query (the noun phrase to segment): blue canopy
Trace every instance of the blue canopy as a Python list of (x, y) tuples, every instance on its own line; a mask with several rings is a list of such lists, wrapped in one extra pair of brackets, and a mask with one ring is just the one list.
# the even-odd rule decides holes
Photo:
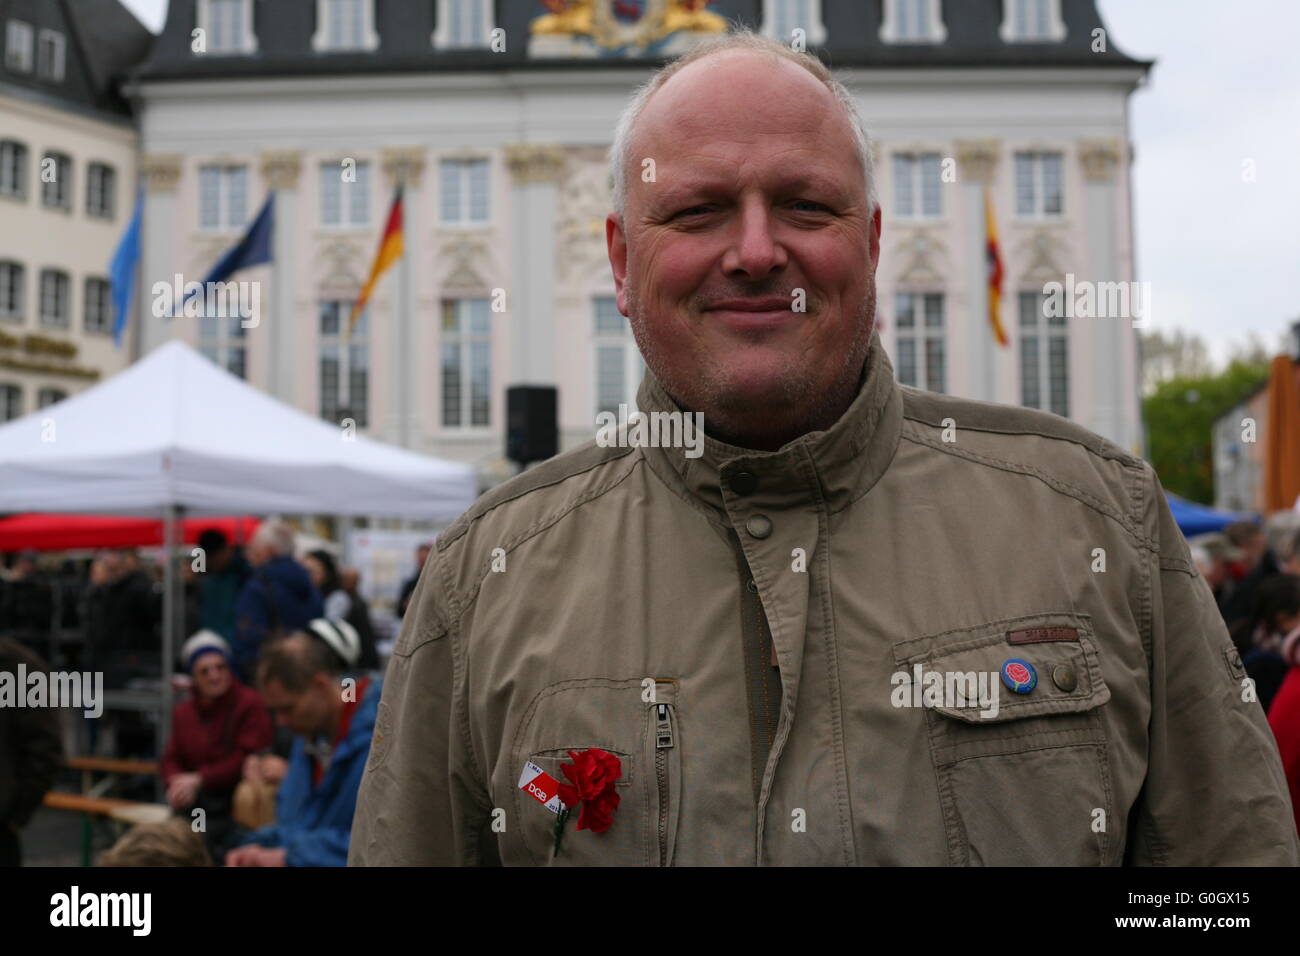
[(1190, 538), (1196, 535), (1212, 532), (1219, 532), (1227, 525), (1236, 521), (1258, 521), (1257, 515), (1221, 511), (1189, 501), (1171, 493), (1166, 495), (1173, 518), (1185, 537)]

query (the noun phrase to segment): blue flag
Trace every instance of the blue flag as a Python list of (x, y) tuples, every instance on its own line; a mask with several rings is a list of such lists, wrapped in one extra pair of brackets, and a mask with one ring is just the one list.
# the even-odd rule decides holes
[[(235, 273), (247, 268), (272, 261), (272, 246), (274, 226), (274, 192), (271, 192), (257, 216), (241, 239), (220, 259), (203, 281), (203, 287), (212, 282), (223, 282)], [(200, 290), (194, 288), (182, 301), (187, 301)]]
[(139, 189), (132, 218), (116, 249), (109, 266), (109, 273), (112, 305), (114, 314), (113, 331), (115, 346), (120, 348), (128, 319), (129, 309), (135, 282), (137, 267), (140, 257), (140, 234), (142, 214), (143, 191)]

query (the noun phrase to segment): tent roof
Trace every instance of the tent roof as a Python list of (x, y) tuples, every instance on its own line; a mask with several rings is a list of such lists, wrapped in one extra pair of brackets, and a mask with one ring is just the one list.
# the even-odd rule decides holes
[(1256, 515), (1220, 511), (1188, 500), (1171, 493), (1165, 493), (1173, 518), (1185, 537), (1189, 538), (1200, 534), (1220, 531), (1229, 524), (1238, 521), (1257, 521)]
[(86, 391), (0, 427), (0, 512), (34, 511), (155, 513), (171, 503), (198, 513), (319, 513), (397, 516), (411, 519), (450, 520), (471, 505), (477, 491), (472, 467), (425, 456), (358, 436), (346, 436), (341, 428), (311, 416), (265, 394), (215, 365), (182, 342), (171, 340), (119, 374)]

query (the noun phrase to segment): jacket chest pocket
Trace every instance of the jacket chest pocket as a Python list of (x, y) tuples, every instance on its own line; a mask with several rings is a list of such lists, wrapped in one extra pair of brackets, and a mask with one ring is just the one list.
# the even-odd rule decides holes
[(561, 682), (546, 688), (531, 703), (516, 732), (511, 749), (511, 770), (516, 778), (529, 761), (560, 784), (570, 783), (561, 766), (574, 763), (568, 752), (600, 749), (619, 758), (621, 774), (614, 786), (620, 800), (607, 831), (577, 830), (581, 807), (571, 807), (557, 856), (555, 849), (556, 814), (512, 782), (510, 819), (518, 823), (506, 829), (505, 839), (516, 833), (529, 859), (536, 865), (600, 866), (664, 866), (672, 864), (680, 805), (681, 781), (681, 745), (676, 681), (631, 679), (587, 679)]
[[(895, 645), (895, 661), (923, 685), (921, 694), (949, 849), (949, 865), (1104, 865), (1111, 862), (1110, 828), (1125, 825), (1115, 819), (1105, 732), (1098, 709), (1111, 698), (1101, 672), (1088, 616), (1060, 612), (1005, 620)], [(1002, 675), (1007, 664), (1008, 678), (1024, 692), (1013, 690)]]

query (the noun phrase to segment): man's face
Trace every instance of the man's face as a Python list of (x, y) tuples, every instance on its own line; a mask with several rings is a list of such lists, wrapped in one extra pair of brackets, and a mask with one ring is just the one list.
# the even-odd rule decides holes
[(330, 722), (330, 695), (339, 696), (338, 685), (323, 674), (317, 674), (302, 692), (291, 692), (277, 679), (267, 679), (260, 688), (264, 700), (279, 726), (283, 727), (300, 736), (315, 737), (325, 732)]
[[(631, 143), (625, 220), (607, 219), (607, 238), (621, 312), (628, 316), (646, 362), (669, 393), (690, 411), (702, 411), (710, 433), (755, 447), (775, 447), (809, 429), (829, 426), (855, 395), (874, 317), (874, 274), (878, 258), (880, 217), (871, 213), (849, 119), (824, 85), (794, 63), (746, 52), (724, 54), (688, 66), (661, 87), (643, 109)], [(655, 182), (642, 182), (643, 160), (654, 160)], [(805, 311), (796, 311), (800, 289)]]
[(192, 675), (199, 694), (207, 699), (215, 699), (222, 696), (231, 686), (232, 675), (226, 660), (219, 654), (209, 653), (201, 655), (195, 663)]

